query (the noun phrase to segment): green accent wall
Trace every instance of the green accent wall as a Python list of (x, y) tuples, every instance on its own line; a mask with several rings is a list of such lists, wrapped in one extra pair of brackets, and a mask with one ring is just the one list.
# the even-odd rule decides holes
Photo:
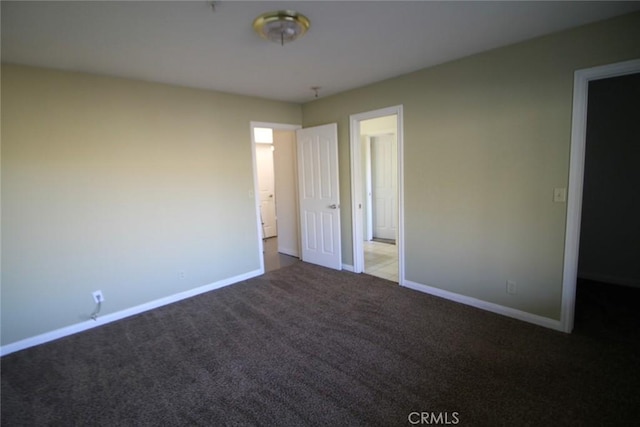
[[(553, 203), (553, 188), (568, 186), (573, 80), (575, 70), (640, 58), (640, 14), (636, 13), (490, 51), (311, 102), (302, 106), (304, 127), (333, 122), (338, 122), (344, 264), (352, 264), (349, 129), (349, 115), (401, 104), (404, 109), (404, 144), (405, 278), (410, 281), (557, 320), (560, 316), (566, 213), (567, 203)], [(506, 294), (506, 280), (517, 282), (517, 295)]]

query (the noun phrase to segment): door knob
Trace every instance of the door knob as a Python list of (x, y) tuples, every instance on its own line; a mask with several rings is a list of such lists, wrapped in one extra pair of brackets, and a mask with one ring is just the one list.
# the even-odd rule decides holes
[(337, 209), (337, 205), (335, 204), (333, 204), (328, 207), (331, 209)]

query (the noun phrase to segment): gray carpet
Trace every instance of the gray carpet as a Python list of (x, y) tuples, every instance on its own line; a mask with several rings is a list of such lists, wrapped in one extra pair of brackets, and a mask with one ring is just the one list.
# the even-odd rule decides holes
[(102, 425), (106, 426), (215, 425), (314, 426), (409, 425), (410, 412), (441, 413), (462, 425), (638, 425), (640, 418), (640, 347), (634, 338), (578, 331), (570, 336), (409, 290), (375, 277), (338, 272), (300, 262), (257, 278), (2, 358), (2, 424), (9, 426), (34, 425)]

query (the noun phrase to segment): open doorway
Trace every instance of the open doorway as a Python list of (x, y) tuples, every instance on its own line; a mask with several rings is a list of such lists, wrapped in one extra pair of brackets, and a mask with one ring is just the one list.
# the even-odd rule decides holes
[(638, 244), (640, 240), (640, 200), (634, 196), (640, 186), (640, 148), (636, 142), (640, 133), (637, 102), (640, 97), (640, 73), (625, 75), (590, 81), (588, 92), (587, 125), (581, 222), (576, 299), (576, 331), (586, 331), (608, 335), (635, 332), (640, 324), (640, 271)]
[(351, 134), (353, 223), (354, 272), (363, 272), (398, 283), (402, 283), (402, 193), (402, 164), (401, 160), (402, 144), (402, 108), (399, 106), (351, 116)]
[(299, 232), (297, 186), (296, 143), (295, 131), (300, 126), (269, 123), (251, 122), (251, 136), (254, 161), (254, 166), (256, 210), (260, 240), (260, 250), (261, 268), (263, 272), (275, 270), (298, 261), (299, 255)]
[(362, 163), (364, 186), (364, 192), (362, 196), (365, 201), (363, 208), (364, 236), (363, 244), (364, 254), (364, 272), (379, 277), (398, 282), (397, 220), (397, 120), (395, 115), (389, 115), (360, 121), (360, 136), (362, 147)]
[[(569, 181), (564, 266), (562, 288), (562, 304), (560, 329), (568, 333), (573, 331), (576, 300), (576, 289), (578, 274), (581, 222), (583, 203), (583, 185), (585, 178), (585, 158), (587, 135), (587, 112), (590, 82), (609, 78), (634, 74), (640, 72), (640, 60), (633, 60), (624, 62), (576, 71), (574, 81), (574, 90), (572, 124), (571, 151), (569, 174)], [(624, 198), (633, 198), (632, 194), (623, 194)]]

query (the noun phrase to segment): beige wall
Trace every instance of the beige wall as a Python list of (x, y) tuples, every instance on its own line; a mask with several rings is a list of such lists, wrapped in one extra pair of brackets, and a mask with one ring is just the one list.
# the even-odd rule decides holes
[(377, 135), (387, 133), (397, 133), (397, 115), (394, 114), (389, 116), (379, 117), (372, 119), (364, 120), (360, 121), (360, 135)]
[(115, 312), (252, 271), (260, 268), (250, 140), (250, 121), (301, 123), (301, 106), (219, 93), (136, 81), (10, 65), (2, 66), (2, 345), (86, 320), (94, 307), (90, 292), (100, 289), (104, 294), (103, 315)]
[[(553, 319), (559, 319), (566, 215), (566, 204), (552, 202), (553, 187), (568, 187), (573, 75), (575, 70), (640, 57), (640, 14), (633, 14), (484, 53), (308, 103), (303, 106), (303, 125), (308, 126), (337, 122), (339, 129), (339, 150), (342, 208), (343, 262), (352, 265), (349, 152), (349, 115), (401, 104), (404, 108), (404, 134), (406, 278), (411, 281)], [(506, 294), (506, 280), (516, 280), (518, 288), (517, 295)]]

